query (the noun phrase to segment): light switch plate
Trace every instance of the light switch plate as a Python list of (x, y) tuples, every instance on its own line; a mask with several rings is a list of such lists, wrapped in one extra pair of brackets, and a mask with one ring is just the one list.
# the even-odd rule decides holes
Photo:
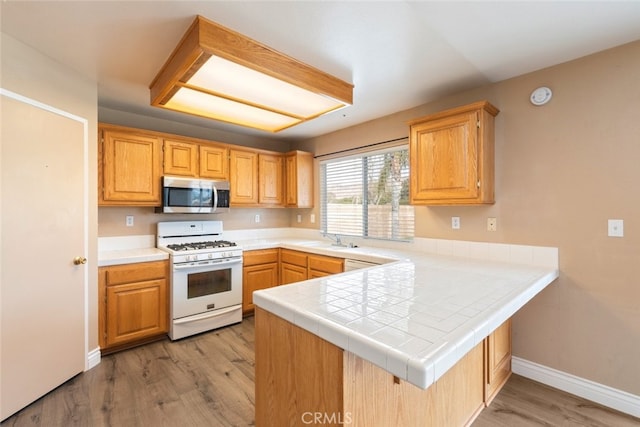
[(621, 219), (609, 219), (608, 222), (608, 236), (611, 237), (623, 237), (624, 235), (624, 231), (623, 220)]

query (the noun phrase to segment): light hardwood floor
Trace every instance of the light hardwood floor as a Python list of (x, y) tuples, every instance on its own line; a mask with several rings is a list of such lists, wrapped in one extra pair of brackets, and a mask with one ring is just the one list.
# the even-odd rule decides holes
[[(254, 327), (252, 317), (238, 324), (175, 342), (161, 341), (103, 357), (99, 366), (77, 376), (3, 422), (1, 426), (111, 426), (115, 427), (180, 426), (254, 426)], [(505, 387), (474, 423), (473, 427), (593, 426), (612, 427), (640, 426), (639, 420), (513, 374)]]

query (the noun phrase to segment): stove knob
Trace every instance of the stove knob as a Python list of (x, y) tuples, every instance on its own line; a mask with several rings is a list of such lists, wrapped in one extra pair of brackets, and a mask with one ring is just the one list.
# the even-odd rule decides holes
[(209, 259), (212, 259), (213, 258), (213, 254), (211, 253), (209, 253), (208, 256)]

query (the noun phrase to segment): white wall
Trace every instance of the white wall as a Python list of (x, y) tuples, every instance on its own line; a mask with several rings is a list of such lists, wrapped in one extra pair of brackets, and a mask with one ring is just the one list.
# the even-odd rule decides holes
[[(1, 50), (0, 87), (87, 119), (89, 123), (90, 140), (98, 141), (91, 135), (97, 135), (97, 84), (84, 78), (79, 74), (4, 33), (0, 33)], [(97, 308), (97, 143), (89, 146), (89, 206), (88, 231), (89, 245), (87, 254), (89, 274), (88, 317), (89, 335), (88, 346), (90, 350), (98, 347)], [(2, 209), (19, 209), (19, 207), (2, 206)], [(47, 319), (42, 319), (43, 327), (46, 325)], [(28, 165), (29, 158), (21, 159)], [(41, 144), (47, 144), (46, 140)]]

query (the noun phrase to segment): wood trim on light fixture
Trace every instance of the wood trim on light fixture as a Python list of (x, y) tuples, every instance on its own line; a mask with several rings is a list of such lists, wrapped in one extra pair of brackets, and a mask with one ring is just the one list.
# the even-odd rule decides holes
[[(198, 15), (153, 81), (150, 85), (151, 105), (161, 107), (171, 98), (179, 86), (183, 84), (212, 56), (217, 56), (278, 79), (315, 93), (334, 99), (348, 105), (353, 103), (353, 85), (279, 52), (245, 36)], [(327, 112), (320, 112), (316, 117)]]

